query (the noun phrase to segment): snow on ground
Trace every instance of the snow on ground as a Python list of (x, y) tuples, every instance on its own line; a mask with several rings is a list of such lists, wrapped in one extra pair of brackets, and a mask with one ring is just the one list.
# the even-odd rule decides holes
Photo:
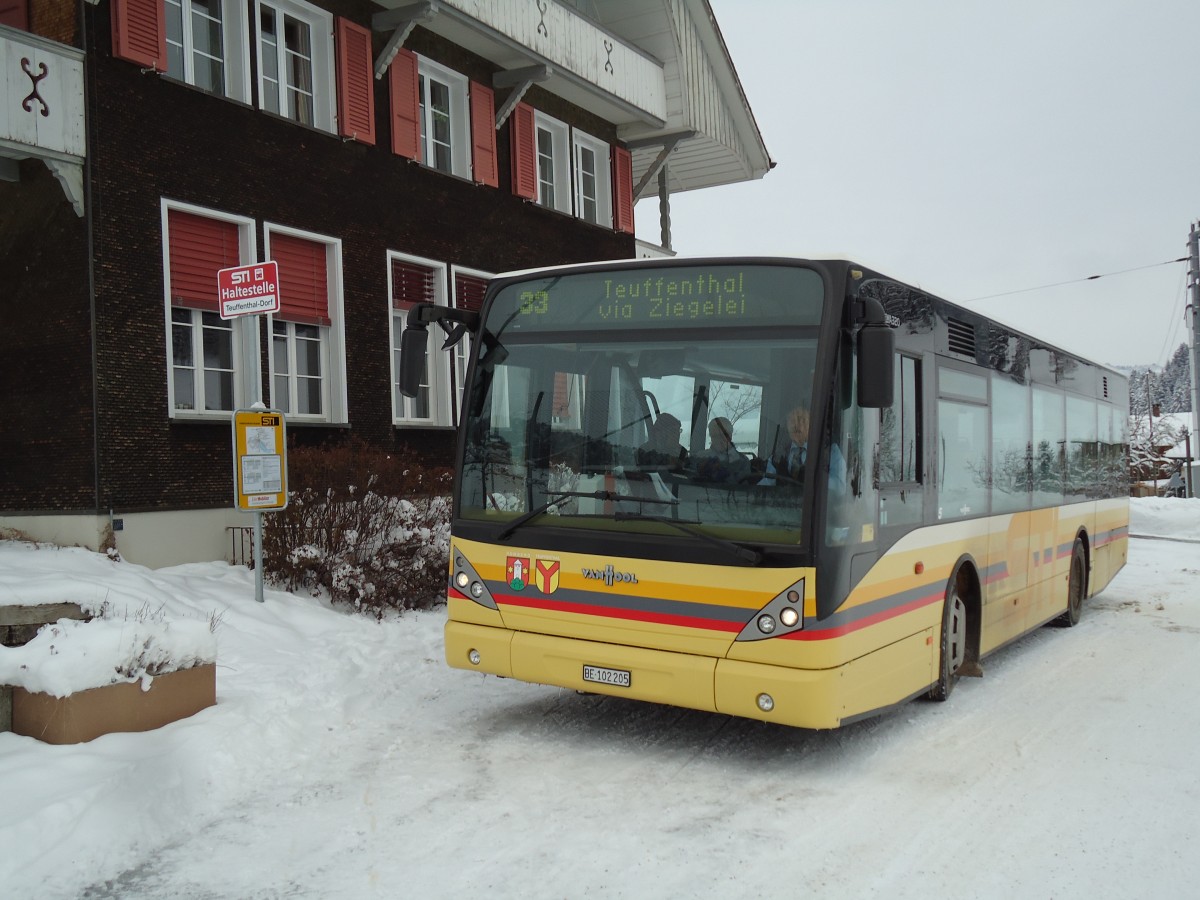
[(1113, 897), (1193, 895), (1200, 872), (1200, 775), (1196, 760), (1200, 739), (1200, 500), (1133, 500), (1132, 532), (1176, 540), (1133, 539), (1128, 565), (1111, 587), (1089, 602), (1077, 629), (1044, 628), (985, 661), (985, 678), (964, 680), (946, 705), (921, 702), (835, 732), (813, 732), (542, 687), (449, 669), (442, 663), (442, 612), (417, 613), (381, 623), (329, 609), (314, 599), (268, 590), (265, 604), (254, 603), (252, 573), (219, 563), (152, 571), (82, 551), (0, 544), (0, 603), (47, 597), (163, 609), (168, 617), (206, 621), (218, 615), (218, 706), (151, 733), (110, 735), (76, 746), (47, 746), (29, 738), (0, 733), (0, 890), (6, 898), (709, 897)]

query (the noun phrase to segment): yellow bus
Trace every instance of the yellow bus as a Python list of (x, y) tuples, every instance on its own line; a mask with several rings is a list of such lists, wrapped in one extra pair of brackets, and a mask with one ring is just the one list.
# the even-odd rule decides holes
[(402, 340), (399, 388), (411, 396), (421, 391), (431, 323), (471, 343), (458, 435), (445, 649), (450, 666), (539, 683), (816, 729), (834, 728), (926, 695), (943, 701), (961, 676), (981, 675), (986, 656), (1047, 622), (1078, 623), (1084, 601), (1108, 584), (1127, 559), (1127, 381), (1122, 375), (850, 261), (722, 258), (612, 262), (515, 273), (493, 279), (479, 312), (435, 306), (413, 308)]

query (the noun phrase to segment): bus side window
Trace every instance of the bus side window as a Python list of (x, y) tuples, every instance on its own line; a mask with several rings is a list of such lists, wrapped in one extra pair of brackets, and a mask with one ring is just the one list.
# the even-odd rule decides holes
[(880, 429), (879, 448), (875, 464), (876, 482), (880, 488), (879, 524), (882, 528), (917, 525), (924, 519), (924, 472), (923, 451), (922, 364), (919, 359), (899, 353), (895, 357), (893, 406), (880, 409)]
[(825, 487), (827, 502), (826, 542), (831, 545), (853, 545), (874, 542), (877, 493), (868, 465), (871, 453), (878, 444), (878, 420), (872, 408), (869, 415), (857, 404), (853, 345), (846, 343), (841, 375), (848, 380), (830, 399), (828, 427), (823, 437), (823, 453), (829, 468)]
[(895, 358), (895, 389), (893, 405), (880, 411), (880, 439), (878, 463), (878, 482), (883, 483), (913, 483), (922, 481), (923, 468), (920, 459), (921, 453), (920, 360), (898, 353)]

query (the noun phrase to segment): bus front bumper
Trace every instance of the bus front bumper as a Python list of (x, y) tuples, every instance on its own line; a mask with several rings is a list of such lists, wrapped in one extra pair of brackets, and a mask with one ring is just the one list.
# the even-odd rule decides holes
[[(920, 692), (920, 688), (895, 696), (898, 674), (907, 674), (903, 681), (927, 686), (927, 663), (912, 682), (911, 659), (927, 655), (927, 635), (923, 632), (846, 664), (830, 669), (810, 670), (693, 655), (510, 630), (448, 620), (445, 630), (446, 660), (453, 667), (583, 691), (726, 714), (810, 729), (834, 728)], [(628, 673), (628, 686), (585, 680), (585, 668), (591, 673)]]

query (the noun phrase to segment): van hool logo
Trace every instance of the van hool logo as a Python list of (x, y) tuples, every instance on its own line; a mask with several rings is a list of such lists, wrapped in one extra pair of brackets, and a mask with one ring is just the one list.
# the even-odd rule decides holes
[(582, 568), (582, 574), (585, 579), (592, 580), (603, 580), (606, 585), (611, 587), (615, 582), (637, 584), (638, 580), (635, 573), (616, 572), (610, 563), (603, 569), (596, 569)]

